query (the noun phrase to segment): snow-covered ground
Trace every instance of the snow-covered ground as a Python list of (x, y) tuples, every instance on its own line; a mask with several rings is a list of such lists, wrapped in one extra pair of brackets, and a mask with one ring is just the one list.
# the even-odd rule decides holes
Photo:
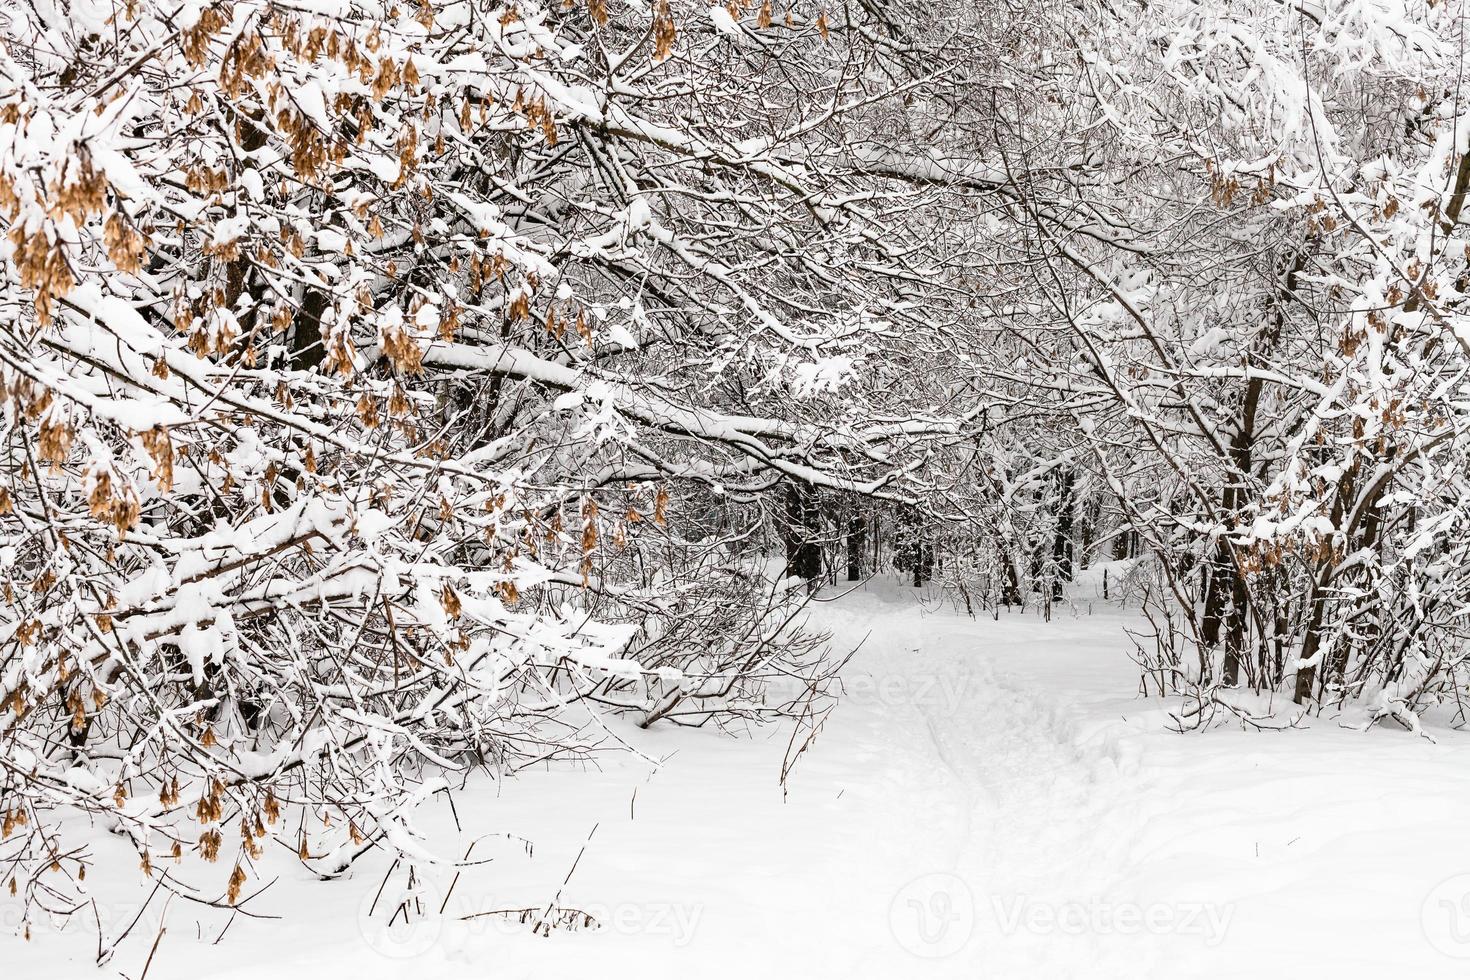
[[(146, 895), (138, 881), (92, 880), (99, 911), (73, 918), (62, 935), (38, 925), (29, 943), (7, 933), (0, 943), (3, 976), (29, 980), (123, 974), (137, 980), (163, 925), (147, 978), (477, 978), (541, 977), (984, 978), (1235, 977), (1244, 975), (1462, 977), (1470, 973), (1470, 736), (1433, 726), (1434, 742), (1386, 727), (1360, 734), (1324, 717), (1286, 733), (1225, 728), (1185, 736), (1168, 732), (1162, 704), (1138, 698), (1124, 630), (1134, 615), (1111, 604), (1078, 600), (1045, 622), (1033, 612), (972, 620), (891, 584), (874, 584), (814, 610), (839, 647), (862, 646), (846, 670), (847, 695), (783, 790), (777, 779), (791, 730), (775, 725), (736, 739), (698, 730), (619, 731), (641, 754), (604, 755), (597, 771), (529, 773), (502, 786), (482, 778), (454, 797), (430, 801), (424, 823), (440, 853), (486, 860), (468, 870), (425, 874), (418, 888), (424, 915), (387, 925), (406, 884), (404, 872), (368, 860), (346, 881), (312, 881), (283, 854), (268, 862), (281, 877), (247, 907), (280, 920), (235, 919), (156, 898), (101, 972), (94, 967), (98, 922), (109, 939), (130, 923)], [(553, 904), (590, 913), (602, 928), (560, 928), (544, 939), (511, 917), (467, 915)]]

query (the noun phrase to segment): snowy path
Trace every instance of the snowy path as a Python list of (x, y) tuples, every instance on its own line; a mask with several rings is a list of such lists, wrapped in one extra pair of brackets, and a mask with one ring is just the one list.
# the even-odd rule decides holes
[[(1441, 729), (1437, 745), (1387, 730), (1360, 735), (1319, 719), (1310, 731), (1273, 734), (1224, 730), (1184, 737), (1163, 731), (1161, 707), (1132, 697), (1136, 682), (1122, 629), (1131, 619), (1111, 608), (1061, 613), (1049, 624), (1030, 614), (977, 621), (917, 605), (905, 589), (858, 592), (815, 613), (841, 644), (862, 646), (845, 675), (849, 695), (798, 769), (785, 799), (776, 780), (787, 732), (773, 727), (741, 740), (682, 730), (628, 734), (661, 768), (621, 755), (596, 772), (531, 774), (501, 788), (482, 780), (456, 797), (460, 843), (491, 862), (461, 875), (429, 875), (421, 898), (432, 913), (410, 927), (384, 931), (382, 914), (368, 914), (387, 867), (370, 864), (348, 881), (316, 883), (280, 861), (281, 880), (260, 901), (260, 911), (287, 916), (281, 923), (238, 921), (213, 945), (224, 923), (174, 904), (149, 980), (195, 977), (433, 978), (626, 976), (1063, 978), (1232, 977), (1265, 970), (1303, 975), (1465, 977), (1469, 965), (1470, 905), (1470, 805), (1470, 739)], [(92, 922), (73, 921), (70, 941), (41, 930), (31, 943), (0, 938), (0, 955), (28, 980), (91, 976)], [(561, 890), (560, 905), (591, 911), (604, 927), (536, 937), (498, 917), (461, 918), (481, 911), (547, 904)], [(103, 974), (137, 977), (157, 929), (156, 906)], [(95, 883), (109, 932), (138, 909), (135, 882)], [(430, 811), (425, 825), (454, 840), (454, 818), (446, 806)], [(383, 893), (402, 889), (396, 874)]]
[(935, 771), (950, 817), (934, 826), (950, 843), (949, 860), (898, 886), (898, 903), (890, 909), (890, 929), (911, 953), (930, 959), (933, 975), (1050, 976), (1085, 963), (1088, 976), (1135, 976), (1159, 956), (1152, 935), (1110, 936), (1100, 917), (1112, 918), (1113, 909), (1094, 909), (1095, 900), (1122, 902), (1115, 885), (1127, 871), (1128, 848), (1137, 835), (1126, 797), (1138, 784), (1128, 778), (1135, 767), (1118, 768), (1119, 753), (1105, 743), (1083, 750), (1074, 739), (1066, 683), (1023, 678), (1005, 668), (1011, 658), (1036, 656), (1037, 629), (1053, 628), (1070, 642), (1062, 649), (1085, 664), (1088, 656), (1113, 661), (1115, 679), (1125, 693), (1131, 680), (1120, 652), (1121, 625), (1116, 618), (1076, 625), (1021, 619), (1017, 637), (984, 643), (986, 633), (1005, 633), (996, 626), (938, 613), (920, 619), (917, 610), (872, 605), (867, 625), (876, 654), (866, 660), (874, 691), (891, 690), (869, 723), (892, 745), (891, 766)]

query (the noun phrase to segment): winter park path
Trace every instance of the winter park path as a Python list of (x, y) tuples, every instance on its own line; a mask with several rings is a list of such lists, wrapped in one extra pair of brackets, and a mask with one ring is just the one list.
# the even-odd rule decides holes
[[(438, 836), (470, 842), (488, 864), (420, 879), (413, 899), (426, 913), (409, 926), (387, 926), (380, 912), (407, 884), (382, 863), (336, 883), (284, 875), (260, 910), (285, 917), (278, 922), (238, 921), (214, 944), (223, 923), (172, 905), (150, 980), (191, 977), (435, 978), (532, 977), (992, 978), (1233, 977), (1267, 971), (1305, 976), (1470, 976), (1470, 786), (1466, 737), (1440, 728), (1435, 743), (1385, 729), (1362, 734), (1318, 718), (1304, 731), (1171, 734), (1160, 702), (1139, 699), (1124, 629), (1130, 613), (1081, 600), (1046, 622), (1029, 612), (972, 620), (894, 587), (873, 586), (820, 607), (813, 616), (842, 649), (862, 645), (844, 672), (847, 695), (782, 791), (776, 779), (789, 731), (775, 726), (735, 740), (700, 731), (622, 732), (648, 760), (622, 755), (589, 772), (532, 773), (502, 786), (474, 782), (425, 822)], [(28, 944), (7, 938), (0, 954), (26, 979), (97, 976), (87, 941), (44, 933)], [(510, 917), (475, 914), (552, 902), (592, 914), (602, 928), (560, 928), (544, 939)], [(157, 928), (127, 939), (101, 975), (137, 976)]]

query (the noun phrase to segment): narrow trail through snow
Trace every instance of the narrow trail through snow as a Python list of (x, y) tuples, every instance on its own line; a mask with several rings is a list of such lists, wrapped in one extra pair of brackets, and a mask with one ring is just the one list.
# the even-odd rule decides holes
[[(1159, 953), (1136, 934), (1123, 943), (1109, 943), (1107, 935), (1063, 921), (1037, 932), (1022, 925), (1036, 908), (1074, 917), (1091, 901), (1115, 893), (1137, 830), (1123, 801), (1138, 790), (1136, 772), (1124, 773), (1104, 743), (1078, 748), (1069, 720), (1074, 711), (1065, 692), (1005, 669), (1006, 658), (1034, 654), (1029, 649), (1000, 649), (983, 641), (985, 626), (942, 609), (930, 614), (895, 598), (831, 620), (839, 643), (864, 633), (870, 656), (855, 658), (855, 669), (868, 672), (863, 688), (879, 693), (868, 721), (870, 737), (889, 746), (888, 766), (937, 770), (952, 818), (931, 823), (921, 804), (913, 823), (922, 833), (930, 825), (949, 840), (950, 865), (918, 869), (905, 906), (891, 911), (899, 941), (919, 957), (942, 953), (947, 974), (1046, 976), (1048, 969), (1086, 961), (1090, 976), (1137, 976)], [(1122, 662), (1120, 629), (1090, 638)], [(946, 906), (957, 916), (948, 928), (971, 934), (951, 953), (958, 938), (940, 928)], [(953, 911), (963, 901), (970, 913)]]

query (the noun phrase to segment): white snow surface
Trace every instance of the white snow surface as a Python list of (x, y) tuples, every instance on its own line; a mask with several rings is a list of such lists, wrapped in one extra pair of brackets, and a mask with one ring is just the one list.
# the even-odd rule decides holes
[[(2, 975), (30, 980), (140, 974), (162, 923), (165, 930), (146, 973), (150, 980), (275, 977), (442, 980), (528, 977), (956, 978), (1455, 977), (1470, 975), (1469, 737), (1431, 718), (1432, 741), (1392, 728), (1352, 731), (1325, 715), (1287, 733), (1225, 727), (1184, 736), (1167, 731), (1164, 703), (1138, 697), (1125, 629), (1141, 622), (1130, 609), (1077, 598), (1045, 620), (1030, 610), (973, 620), (911, 589), (875, 582), (813, 611), (840, 650), (862, 645), (844, 671), (848, 694), (797, 767), (784, 794), (777, 780), (791, 727), (771, 724), (734, 739), (708, 730), (614, 728), (639, 752), (602, 755), (599, 769), (530, 771), (501, 783), (479, 774), (449, 802), (443, 793), (424, 802), (417, 823), (436, 854), (489, 860), (462, 870), (423, 867), (415, 898), (425, 914), (388, 926), (388, 914), (407, 894), (406, 875), (371, 857), (336, 882), (311, 879), (285, 852), (267, 854), (245, 892), (277, 879), (245, 908), (281, 919), (254, 919), (156, 897), (106, 967), (95, 967), (97, 921), (111, 940), (137, 915), (148, 891), (129, 851), (98, 827), (95, 852), (117, 852), (87, 879), (99, 909), (74, 915), (61, 933), (38, 921), (28, 942), (16, 935), (18, 908), (0, 897)], [(515, 917), (466, 915), (552, 905), (591, 913), (602, 926), (535, 935)]]

